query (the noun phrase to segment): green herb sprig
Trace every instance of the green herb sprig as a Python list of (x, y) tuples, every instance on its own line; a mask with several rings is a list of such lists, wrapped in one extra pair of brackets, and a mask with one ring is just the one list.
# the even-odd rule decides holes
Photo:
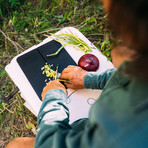
[(92, 52), (92, 48), (94, 47), (91, 47), (85, 42), (76, 35), (74, 34), (70, 31), (70, 33), (53, 34), (51, 34), (50, 38), (51, 38), (56, 41), (64, 45), (60, 47), (55, 53), (47, 55), (48, 57), (51, 56), (57, 55), (63, 48), (63, 47), (67, 46), (71, 46), (78, 50), (80, 50), (86, 53), (88, 53)]

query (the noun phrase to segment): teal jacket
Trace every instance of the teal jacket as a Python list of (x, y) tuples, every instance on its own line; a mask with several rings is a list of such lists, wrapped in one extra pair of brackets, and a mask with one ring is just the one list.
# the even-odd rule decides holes
[(122, 65), (118, 70), (111, 69), (101, 74), (94, 73), (90, 72), (86, 73), (84, 80), (84, 84), (86, 88), (99, 89), (103, 89), (101, 95), (97, 101), (91, 107), (88, 119), (81, 119), (77, 121), (70, 125), (69, 122), (69, 112), (65, 102), (66, 100), (66, 95), (62, 90), (58, 89), (54, 89), (47, 92), (39, 113), (37, 123), (38, 121), (38, 126), (36, 139), (35, 144), (35, 148), (148, 148), (148, 84), (144, 82), (134, 79), (130, 80), (122, 74)]

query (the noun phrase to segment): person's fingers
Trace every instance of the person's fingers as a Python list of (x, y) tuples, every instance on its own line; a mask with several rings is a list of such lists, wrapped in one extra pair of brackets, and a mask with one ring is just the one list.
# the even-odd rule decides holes
[(73, 68), (78, 66), (70, 65), (66, 68)]
[(42, 99), (43, 97), (43, 92), (42, 90), (41, 97)]
[(61, 72), (63, 73), (67, 73), (71, 71), (71, 68), (66, 68)]
[(45, 95), (48, 90), (48, 86), (46, 86), (51, 84), (48, 83), (43, 89), (41, 96), (43, 100), (45, 96)]
[(64, 85), (65, 84), (67, 88), (74, 89), (74, 87), (72, 83), (66, 83), (65, 81)]
[(66, 94), (67, 96), (67, 91), (63, 84), (62, 85), (59, 81), (55, 80), (54, 81), (50, 81), (43, 89), (41, 96), (43, 101), (44, 98), (46, 93), (50, 90), (55, 89), (59, 89), (63, 90)]
[(61, 72), (64, 73), (71, 72), (73, 69), (78, 67), (79, 66), (70, 65)]
[(44, 94), (46, 87), (44, 87), (41, 95), (43, 101), (45, 94), (45, 92)]
[(51, 84), (51, 81), (50, 81), (46, 84), (45, 88), (46, 86)]
[(66, 79), (71, 80), (72, 79), (72, 75), (69, 73), (62, 73), (60, 77), (60, 79)]

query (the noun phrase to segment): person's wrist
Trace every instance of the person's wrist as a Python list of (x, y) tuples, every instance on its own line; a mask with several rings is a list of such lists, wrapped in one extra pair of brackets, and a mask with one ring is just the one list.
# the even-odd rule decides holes
[[(50, 99), (54, 97), (56, 97), (56, 99), (61, 99), (66, 97), (66, 93), (63, 89), (57, 88), (53, 88), (55, 89), (51, 89), (47, 92), (46, 93), (43, 100), (42, 101), (45, 99), (46, 100)], [(64, 96), (64, 97), (63, 98), (63, 96)]]
[(66, 96), (68, 95), (67, 89), (65, 88), (66, 89), (61, 88), (59, 88), (65, 92)]
[(85, 79), (85, 78), (87, 71), (84, 71), (82, 79), (83, 88), (85, 88), (85, 81), (84, 83)]
[(90, 88), (90, 87), (92, 83), (92, 81), (94, 81), (92, 78), (92, 74), (95, 74), (95, 72), (87, 72), (86, 74), (85, 72), (84, 79), (84, 88)]

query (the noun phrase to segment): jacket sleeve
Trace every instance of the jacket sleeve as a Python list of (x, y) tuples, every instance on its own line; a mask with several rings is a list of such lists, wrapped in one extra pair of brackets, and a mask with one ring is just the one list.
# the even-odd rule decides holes
[[(54, 148), (80, 148), (78, 147), (85, 148), (90, 147), (90, 143), (93, 137), (92, 135), (94, 130), (95, 126), (89, 127), (87, 126), (87, 122), (81, 126), (80, 127), (80, 123), (78, 126), (75, 126), (79, 128), (76, 130), (68, 123), (69, 121), (69, 111), (67, 107), (65, 102), (66, 98), (65, 92), (59, 89), (54, 89), (47, 92), (38, 115), (37, 122), (38, 126), (37, 130), (37, 134), (35, 144), (35, 148), (49, 148), (47, 147)], [(80, 121), (82, 120), (81, 118)]]
[[(55, 143), (56, 139), (57, 141), (58, 139), (57, 131), (61, 128), (62, 129), (70, 129), (70, 126), (68, 125), (69, 119), (69, 111), (65, 103), (66, 97), (65, 92), (59, 89), (54, 89), (49, 91), (48, 91), (45, 96), (44, 100), (40, 109), (37, 119), (37, 126), (38, 124), (37, 133), (35, 144), (35, 148), (45, 148), (50, 146), (51, 147), (58, 144)], [(60, 147), (58, 146), (57, 146), (55, 147)], [(62, 137), (61, 138), (62, 140)]]
[(117, 68), (111, 68), (113, 69), (108, 69), (108, 70), (100, 74), (95, 72), (87, 72), (85, 75), (84, 80), (84, 84), (85, 88), (92, 89), (100, 89), (102, 90), (105, 86), (108, 81), (116, 69)]
[[(48, 91), (45, 96), (44, 100), (40, 109), (37, 120), (38, 127), (37, 130), (37, 134), (35, 144), (35, 148), (44, 148), (49, 147), (54, 148), (68, 148), (78, 148), (99, 147), (96, 132), (98, 130), (98, 126), (97, 125), (90, 122), (90, 120), (88, 120), (81, 127), (79, 123), (77, 126), (77, 130), (70, 125), (69, 124), (69, 111), (66, 105), (66, 97), (65, 92), (59, 89), (54, 89), (49, 91)], [(115, 69), (112, 69), (99, 75), (95, 74), (89, 73), (86, 74), (85, 79), (87, 78), (91, 79), (92, 77), (91, 83), (95, 83), (95, 80), (99, 81), (95, 84), (90, 85), (94, 87), (91, 88), (96, 88), (96, 87), (100, 89), (103, 88), (107, 81), (110, 77), (114, 70)], [(88, 80), (86, 84), (88, 86), (89, 86), (89, 82)], [(101, 141), (99, 144), (102, 145)]]
[[(147, 133), (148, 129), (148, 123), (147, 116), (148, 112), (146, 109), (139, 112), (135, 112), (135, 109), (140, 108), (139, 103), (143, 106), (143, 99), (141, 103), (141, 97), (136, 98), (131, 95), (130, 91), (132, 90), (133, 95), (137, 90), (141, 87), (141, 83), (137, 86), (137, 82), (133, 87), (133, 83), (135, 84), (135, 79), (132, 83), (128, 80), (128, 84), (125, 78), (120, 77), (120, 74), (115, 77), (116, 71), (113, 78), (111, 78), (108, 84), (109, 89), (105, 89), (101, 96), (92, 106), (89, 114), (89, 118), (83, 125), (81, 121), (84, 119), (80, 119), (78, 124), (74, 126), (68, 124), (69, 118), (69, 111), (65, 104), (66, 98), (65, 92), (59, 89), (54, 89), (47, 92), (38, 115), (38, 120), (37, 118), (38, 125), (37, 134), (35, 144), (35, 148), (131, 148), (148, 147), (147, 141), (148, 137), (146, 133)], [(147, 87), (142, 87), (141, 89), (146, 92)], [(144, 101), (147, 101), (147, 95), (144, 99)], [(137, 105), (132, 103), (136, 101)]]

